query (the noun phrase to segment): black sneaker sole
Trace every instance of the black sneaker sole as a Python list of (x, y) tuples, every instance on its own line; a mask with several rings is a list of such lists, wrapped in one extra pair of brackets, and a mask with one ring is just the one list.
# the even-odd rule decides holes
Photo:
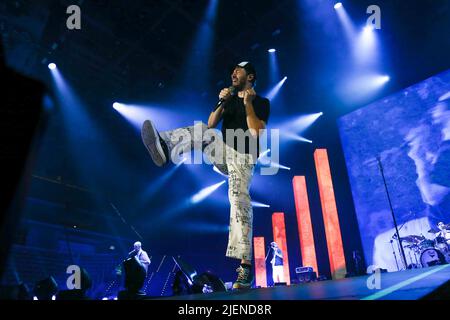
[(142, 127), (141, 134), (142, 140), (150, 155), (153, 161), (157, 166), (161, 167), (168, 161), (164, 153), (163, 148), (161, 145), (160, 139), (158, 133), (153, 124), (150, 120), (145, 120)]

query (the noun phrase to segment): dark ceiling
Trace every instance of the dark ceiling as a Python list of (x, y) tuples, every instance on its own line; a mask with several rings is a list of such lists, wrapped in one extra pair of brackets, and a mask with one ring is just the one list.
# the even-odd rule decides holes
[[(77, 80), (88, 77), (114, 93), (123, 95), (125, 91), (130, 91), (130, 82), (138, 86), (144, 81), (147, 85), (147, 90), (168, 85), (176, 77), (183, 65), (192, 38), (200, 23), (208, 1), (200, 0), (158, 0), (110, 1), (102, 0), (80, 1), (41, 1), (7, 0), (0, 3), (0, 10), (2, 21), (1, 29), (5, 45), (6, 51), (20, 48), (20, 55), (9, 56), (12, 65), (23, 72), (38, 77), (42, 77), (39, 73), (45, 72), (45, 67), (50, 60), (71, 70), (70, 78)], [(218, 8), (219, 16), (215, 25), (215, 41), (213, 57), (216, 82), (222, 80), (225, 65), (232, 64), (258, 48), (263, 48), (272, 33), (287, 23), (288, 16), (284, 14), (290, 1), (271, 1), (265, 0), (256, 2), (221, 1)], [(82, 10), (82, 31), (72, 31), (67, 29), (65, 23), (68, 16), (65, 12), (69, 5), (78, 3)]]
[[(132, 1), (112, 0), (69, 1), (59, 0), (4, 0), (0, 5), (0, 28), (10, 65), (23, 72), (45, 80), (47, 62), (52, 60), (67, 70), (67, 77), (86, 90), (90, 89), (97, 94), (102, 93), (103, 97), (134, 99), (163, 96), (175, 86), (190, 51), (193, 37), (200, 26), (208, 0), (136, 0)], [(332, 0), (283, 0), (279, 1), (259, 0), (255, 1), (219, 1), (216, 21), (211, 27), (214, 31), (211, 78), (207, 81), (222, 87), (227, 67), (243, 59), (252, 59), (261, 65), (266, 63), (267, 48), (273, 46), (285, 50), (279, 53), (280, 64), (287, 74), (295, 68), (301, 75), (294, 80), (303, 87), (318, 85), (312, 80), (317, 73), (322, 79), (321, 67), (331, 70), (326, 86), (339, 80), (339, 74), (331, 72), (343, 66), (330, 61), (344, 48), (330, 42), (341, 42), (342, 35), (322, 8), (334, 5)], [(383, 32), (382, 37), (389, 66), (396, 74), (396, 81), (391, 87), (403, 87), (414, 78), (421, 79), (449, 66), (446, 57), (450, 46), (447, 39), (449, 7), (446, 0), (424, 0), (410, 1), (392, 0), (378, 2), (382, 9)], [(66, 9), (70, 4), (78, 4), (82, 9), (82, 31), (67, 30), (65, 22), (67, 18)], [(359, 24), (367, 17), (365, 10), (370, 1), (347, 1), (346, 6), (349, 13)], [(305, 89), (313, 95), (319, 87)], [(204, 95), (210, 99), (216, 95), (208, 91)]]

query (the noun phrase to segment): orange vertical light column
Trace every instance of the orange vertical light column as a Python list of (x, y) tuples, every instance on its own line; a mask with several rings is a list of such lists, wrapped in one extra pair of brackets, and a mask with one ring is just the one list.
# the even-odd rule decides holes
[(338, 215), (335, 198), (328, 156), (326, 149), (316, 149), (314, 153), (314, 157), (318, 182), (320, 196), (327, 243), (331, 271), (333, 279), (337, 279), (344, 278), (346, 273), (346, 266), (341, 233)]
[(296, 214), (298, 227), (300, 244), (302, 259), (302, 266), (311, 266), (318, 275), (318, 270), (316, 253), (311, 218), (309, 203), (305, 178), (304, 176), (294, 176), (293, 180), (294, 200), (295, 198)]
[(265, 258), (265, 244), (264, 237), (254, 237), (253, 242), (254, 240), (254, 246), (255, 272), (256, 276), (255, 282), (256, 280), (256, 286), (265, 287), (267, 287), (267, 278)]
[(286, 233), (284, 213), (280, 212), (275, 212), (277, 213), (273, 213), (272, 217), (273, 237), (279, 248), (282, 250), (283, 256), (284, 279), (287, 285), (290, 285), (290, 275), (289, 268), (288, 253), (287, 246)]

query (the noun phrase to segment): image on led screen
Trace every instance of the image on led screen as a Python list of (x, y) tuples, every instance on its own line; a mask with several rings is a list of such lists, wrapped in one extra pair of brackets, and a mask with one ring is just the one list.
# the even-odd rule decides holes
[(403, 243), (407, 266), (414, 267), (421, 264), (421, 257), (425, 245), (437, 247), (431, 242), (435, 240), (439, 222), (450, 224), (450, 71), (446, 71), (381, 100), (377, 101), (341, 117), (338, 121), (353, 197), (367, 265), (371, 265), (395, 271), (403, 268), (399, 244), (395, 237), (395, 231), (393, 219), (380, 169), (379, 162), (383, 168), (386, 182), (394, 213), (399, 229), (400, 238), (405, 238)]

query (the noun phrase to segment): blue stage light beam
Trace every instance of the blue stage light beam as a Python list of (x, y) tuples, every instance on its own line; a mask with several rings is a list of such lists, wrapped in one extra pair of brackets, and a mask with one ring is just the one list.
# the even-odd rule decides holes
[[(108, 137), (99, 127), (95, 120), (91, 117), (87, 111), (87, 107), (81, 100), (65, 78), (58, 67), (50, 70), (53, 82), (53, 91), (60, 111), (58, 114), (62, 118), (57, 120), (63, 122), (64, 134), (66, 141), (66, 156), (72, 160), (67, 164), (73, 167), (73, 171), (77, 173), (80, 178), (78, 182), (88, 188), (95, 188), (101, 180), (111, 178), (105, 173), (109, 171), (99, 172), (99, 168), (123, 167), (126, 166), (122, 163), (114, 144), (103, 143), (99, 144), (93, 141), (108, 141)], [(95, 200), (99, 206), (103, 203), (105, 196), (101, 193), (96, 195)], [(101, 163), (102, 158), (108, 159), (108, 167)], [(102, 156), (92, 159), (93, 152)]]
[(282, 141), (296, 141), (301, 142), (312, 143), (313, 141), (302, 136), (301, 134), (316, 122), (323, 114), (323, 112), (313, 113), (315, 114), (302, 115), (297, 117), (292, 120), (287, 121), (274, 125), (274, 127), (279, 128)]
[[(212, 47), (214, 39), (214, 31), (218, 5), (219, 0), (210, 0), (207, 6), (203, 17), (191, 46), (190, 53), (188, 57), (187, 62), (182, 73), (183, 81), (183, 85), (191, 87), (193, 85), (203, 86), (208, 83), (212, 52)], [(194, 79), (201, 79), (207, 81), (191, 81)]]
[(262, 160), (266, 158), (270, 151), (270, 148), (266, 150), (262, 152), (261, 152), (258, 158), (258, 160)]
[(344, 30), (348, 42), (351, 46), (354, 43), (356, 35), (355, 27), (349, 16), (346, 11), (342, 3), (337, 3), (334, 8), (335, 8), (340, 22)]
[(192, 222), (188, 223), (184, 223), (178, 227), (184, 232), (196, 232), (204, 234), (215, 233), (228, 233), (229, 227), (228, 225), (210, 223), (202, 222)]
[[(101, 128), (94, 118), (89, 115), (87, 105), (83, 103), (70, 84), (65, 78), (59, 68), (55, 65), (50, 71), (53, 83), (52, 87), (57, 104), (60, 110), (57, 115), (61, 117), (54, 120), (62, 122), (64, 130), (63, 134), (67, 142), (65, 146), (67, 150), (65, 156), (71, 160), (67, 163), (69, 170), (73, 166), (73, 173), (78, 175), (77, 179), (78, 184), (93, 190), (106, 181), (111, 182), (110, 171), (119, 168), (124, 171), (128, 170), (128, 163), (124, 163), (120, 157), (120, 153), (113, 142), (107, 143), (110, 137)], [(110, 203), (110, 200), (104, 192), (95, 193), (93, 199), (97, 208), (104, 208), (105, 203)], [(119, 236), (118, 230), (114, 224), (109, 219), (106, 223), (112, 234)], [(129, 252), (120, 241), (119, 244), (119, 251), (123, 253)], [(102, 144), (97, 142), (102, 140)]]
[(193, 115), (192, 110), (182, 106), (164, 105), (158, 104), (144, 105), (128, 104), (117, 102), (113, 102), (113, 108), (127, 120), (136, 130), (140, 131), (142, 127), (143, 122), (148, 119), (152, 120), (159, 131), (171, 130), (177, 127), (183, 127), (189, 125), (193, 125), (196, 118), (201, 119), (198, 115)]
[(388, 75), (374, 74), (363, 74), (361, 75), (355, 75), (341, 85), (339, 89), (339, 92), (343, 100), (347, 102), (354, 103), (360, 103), (370, 98), (388, 82), (390, 81), (390, 77)]
[[(280, 76), (278, 61), (277, 54), (275, 49), (269, 49), (269, 55), (268, 53), (269, 63), (269, 80), (271, 85), (274, 85), (279, 78), (280, 80), (281, 74)], [(270, 51), (270, 50), (274, 50), (275, 51)]]
[(280, 164), (272, 161), (273, 162), (271, 162), (269, 167), (277, 168), (285, 170), (291, 170), (291, 168)]
[(388, 82), (389, 80), (390, 82), (390, 77), (387, 75), (382, 75), (375, 77), (375, 79), (374, 80), (376, 84), (381, 85), (382, 85)]
[(163, 212), (157, 217), (153, 219), (149, 219), (146, 223), (146, 225), (149, 225), (157, 223), (161, 223), (169, 220), (186, 209), (203, 201), (213, 194), (216, 190), (226, 182), (226, 179), (220, 182), (204, 188), (199, 191), (193, 195), (178, 202), (178, 204), (174, 203), (174, 205), (169, 209)]
[(178, 169), (186, 160), (186, 158), (183, 159), (183, 160), (168, 170), (145, 190), (141, 196), (141, 202), (147, 202), (166, 184), (175, 173)]
[(195, 194), (190, 198), (190, 202), (194, 204), (196, 204), (202, 201), (206, 198), (216, 190), (227, 181), (225, 180), (208, 187), (204, 188)]
[(319, 112), (317, 113), (302, 115), (297, 117), (291, 120), (286, 121), (276, 125), (274, 127), (280, 129), (280, 135), (291, 133), (299, 134), (304, 131), (315, 123), (323, 114), (323, 112)]
[[(284, 78), (277, 87), (277, 82), (281, 79), (281, 75), (279, 70), (278, 57), (277, 53), (275, 49), (268, 49), (269, 69), (269, 86), (274, 86), (273, 91), (268, 93), (268, 97), (271, 101), (271, 105), (275, 108), (281, 110), (285, 109), (285, 101), (284, 97), (283, 92), (279, 92), (279, 91), (285, 80)], [(272, 99), (276, 97), (275, 101)]]
[(270, 208), (270, 205), (262, 203), (255, 201), (251, 201), (252, 207)]
[[(65, 129), (71, 143), (77, 144), (80, 140), (80, 136), (90, 137), (94, 136), (98, 136), (101, 134), (98, 130), (86, 111), (86, 107), (66, 81), (59, 69), (55, 66), (49, 70), (52, 76), (54, 86), (54, 90), (57, 101), (61, 109), (61, 114), (65, 123)], [(83, 128), (83, 130), (79, 130), (79, 128)], [(82, 158), (84, 158), (83, 154)]]
[(218, 4), (219, 0), (210, 0), (207, 8), (206, 11), (205, 17), (207, 22), (211, 23), (211, 24), (215, 23), (215, 21), (217, 14)]
[(289, 140), (292, 141), (304, 142), (309, 143), (313, 143), (313, 141), (306, 138), (300, 135), (290, 132), (282, 132), (280, 135), (284, 138)]
[(280, 164), (274, 161), (270, 158), (268, 156), (269, 152), (270, 154), (270, 149), (268, 149), (263, 152), (262, 152), (258, 158), (257, 166), (258, 165), (262, 167), (271, 167), (283, 169), (288, 170), (290, 170), (290, 168)]
[(277, 83), (270, 91), (263, 95), (267, 98), (272, 101), (277, 95), (279, 92), (282, 86), (283, 86), (287, 79), (286, 75), (282, 80)]
[[(316, 34), (316, 36), (328, 38), (330, 40), (329, 45), (325, 51), (325, 55), (329, 55), (329, 50), (336, 47), (334, 44), (336, 39), (334, 30), (339, 29), (339, 23), (336, 17), (336, 10), (342, 10), (342, 3), (338, 4), (330, 0), (322, 0), (319, 5), (317, 0), (295, 0), (298, 8), (297, 13), (298, 20), (302, 20), (299, 25), (301, 26), (300, 32), (306, 36), (310, 36), (312, 30), (316, 30), (323, 34)], [(323, 51), (324, 47), (320, 44), (319, 50)]]
[(368, 25), (363, 27), (362, 31), (355, 38), (355, 44), (353, 49), (353, 53), (355, 60), (357, 66), (366, 68), (376, 68), (379, 64), (378, 40), (377, 39), (376, 30), (372, 26)]
[[(213, 165), (204, 164), (195, 164), (186, 162), (183, 168), (185, 174), (189, 175), (190, 179), (194, 184), (194, 188), (198, 188), (199, 190), (206, 185), (211, 185), (215, 183), (219, 180), (229, 178), (225, 175)], [(186, 157), (192, 161), (194, 161), (195, 153), (200, 153), (199, 157), (200, 156), (205, 158), (202, 159), (206, 159), (206, 156), (199, 150), (194, 150), (189, 154), (185, 154)], [(216, 196), (218, 194), (213, 194), (212, 196)], [(217, 174), (220, 175), (219, 179)]]
[(267, 166), (270, 165), (271, 160), (268, 155), (269, 155), (270, 151), (270, 149), (264, 150), (266, 151), (261, 152), (258, 158), (257, 165), (263, 166)]

